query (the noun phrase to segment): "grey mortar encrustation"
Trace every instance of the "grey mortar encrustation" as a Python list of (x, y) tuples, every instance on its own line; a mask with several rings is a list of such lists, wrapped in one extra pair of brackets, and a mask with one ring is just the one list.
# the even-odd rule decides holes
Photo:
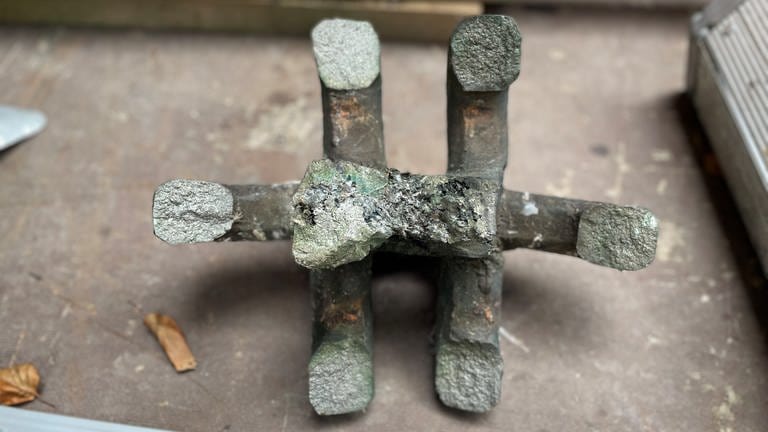
[[(229, 185), (193, 180), (172, 180), (158, 187), (154, 195), (153, 218), (155, 235), (171, 244), (240, 240), (263, 241), (293, 239), (296, 260), (310, 268), (311, 299), (313, 310), (313, 343), (309, 369), (309, 399), (316, 412), (325, 415), (362, 411), (373, 398), (371, 289), (371, 252), (382, 251), (439, 257), (435, 386), (444, 404), (466, 411), (482, 412), (490, 409), (499, 401), (503, 364), (497, 344), (503, 263), (502, 250), (526, 248), (573, 256), (617, 270), (639, 270), (653, 262), (658, 235), (657, 219), (647, 209), (502, 190), (501, 181), (507, 158), (506, 90), (519, 74), (521, 37), (513, 20), (507, 16), (486, 15), (462, 20), (451, 38), (448, 62), (448, 130), (449, 164), (447, 176), (415, 176), (386, 169), (381, 110), (381, 82), (378, 38), (369, 23), (346, 20), (324, 20), (313, 29), (312, 39), (322, 90), (324, 161), (313, 162), (303, 181), (272, 185)], [(340, 237), (331, 241), (326, 236), (335, 230)]]
[(391, 169), (380, 170), (342, 161), (321, 160), (312, 162), (293, 199), (295, 211), (294, 216), (293, 256), (299, 264), (308, 268), (333, 268), (363, 259), (389, 239), (395, 238), (406, 244), (414, 242), (434, 256), (453, 256), (484, 257), (496, 250), (496, 208), (499, 192), (494, 182), (472, 177), (411, 175)]

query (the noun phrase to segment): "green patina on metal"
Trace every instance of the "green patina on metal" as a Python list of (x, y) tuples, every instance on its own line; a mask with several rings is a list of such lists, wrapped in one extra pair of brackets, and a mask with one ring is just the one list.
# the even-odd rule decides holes
[(320, 160), (312, 162), (294, 197), (294, 228), (293, 251), (297, 263), (310, 268), (331, 268), (362, 259), (392, 236), (426, 245), (437, 254), (456, 254), (462, 256), (486, 256), (495, 249), (497, 189), (493, 183), (482, 179), (459, 177), (410, 175), (394, 170), (379, 170), (343, 161)]

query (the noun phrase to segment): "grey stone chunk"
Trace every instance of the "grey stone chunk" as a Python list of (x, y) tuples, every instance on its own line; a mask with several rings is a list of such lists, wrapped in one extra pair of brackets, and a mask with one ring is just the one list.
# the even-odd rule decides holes
[(435, 382), (436, 390), (440, 399), (446, 406), (472, 412), (487, 412), (500, 401), (503, 369), (503, 361), (498, 346), (485, 343), (459, 342), (446, 342), (438, 345), (436, 363)]
[(343, 414), (358, 411), (367, 407), (374, 395), (373, 380), (373, 369), (370, 355), (362, 343), (350, 338), (339, 341), (324, 343), (313, 353), (309, 366), (309, 396), (310, 402), (317, 413), (321, 415), (330, 415)]
[(636, 207), (623, 207), (607, 204), (598, 204), (584, 211), (580, 217), (576, 247), (576, 251), (578, 256), (590, 262), (620, 270), (639, 270), (649, 265), (654, 260), (658, 235), (658, 224), (654, 215), (647, 209)]
[(464, 91), (503, 91), (519, 77), (520, 69), (521, 45), (522, 39), (516, 23), (511, 17), (500, 15), (484, 15), (467, 18), (458, 25), (451, 38), (449, 62), (456, 76)]
[(153, 218), (155, 236), (168, 243), (175, 244), (215, 241), (231, 229), (234, 218), (234, 199), (229, 189), (220, 184), (202, 181), (184, 180), (173, 180), (163, 184), (155, 190), (153, 208)]
[(311, 32), (314, 53), (320, 78), (324, 85), (334, 90), (349, 90), (362, 89), (370, 86), (380, 73), (380, 44), (376, 33), (369, 22), (340, 19), (322, 20)]
[(43, 113), (35, 110), (29, 110), (0, 105), (0, 151), (1, 151), (35, 135), (43, 129), (46, 123), (46, 118)]
[(442, 249), (461, 256), (479, 257), (488, 255), (495, 248), (497, 192), (495, 183), (481, 179), (461, 177), (411, 175), (393, 170), (380, 170), (344, 161), (321, 160), (312, 162), (294, 197), (294, 230), (293, 253), (298, 264), (311, 268), (331, 268), (362, 259), (392, 236), (432, 246), (433, 252)]

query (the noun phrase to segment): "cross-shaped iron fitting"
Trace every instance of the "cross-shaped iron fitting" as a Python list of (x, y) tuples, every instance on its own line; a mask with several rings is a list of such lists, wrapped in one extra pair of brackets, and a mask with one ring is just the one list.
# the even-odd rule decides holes
[(659, 230), (653, 213), (642, 208), (576, 200), (503, 190), (502, 180), (507, 161), (507, 116), (508, 86), (519, 76), (521, 36), (512, 17), (487, 15), (467, 18), (458, 25), (450, 40), (447, 71), (448, 171), (444, 176), (413, 175), (386, 168), (381, 101), (380, 51), (378, 38), (370, 23), (337, 19), (321, 21), (312, 31), (313, 47), (322, 89), (324, 159), (312, 163), (302, 181), (275, 185), (228, 185), (192, 180), (171, 180), (155, 191), (153, 211), (154, 231), (159, 238), (171, 244), (237, 240), (292, 240), (295, 261), (309, 269), (314, 320), (312, 356), (309, 365), (309, 399), (315, 410), (324, 416), (364, 410), (373, 397), (371, 285), (371, 253), (381, 251), (439, 257), (435, 387), (443, 404), (466, 411), (486, 412), (500, 399), (503, 362), (499, 348), (499, 331), (504, 249), (527, 248), (579, 257), (592, 263), (621, 270), (639, 270), (653, 262)]

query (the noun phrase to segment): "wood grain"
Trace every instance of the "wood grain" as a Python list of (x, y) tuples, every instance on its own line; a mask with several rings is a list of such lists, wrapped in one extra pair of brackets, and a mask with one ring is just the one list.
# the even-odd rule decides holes
[(88, 26), (191, 29), (306, 35), (319, 20), (328, 17), (340, 17), (371, 21), (381, 38), (415, 40), (446, 41), (455, 24), (463, 17), (483, 13), (482, 3), (477, 1), (409, 1), (404, 2), (374, 1), (262, 0), (223, 0), (219, 1), (199, 0), (77, 0), (68, 1), (52, 0), (26, 0), (22, 2), (6, 2), (0, 5), (0, 22), (11, 23), (56, 24)]

